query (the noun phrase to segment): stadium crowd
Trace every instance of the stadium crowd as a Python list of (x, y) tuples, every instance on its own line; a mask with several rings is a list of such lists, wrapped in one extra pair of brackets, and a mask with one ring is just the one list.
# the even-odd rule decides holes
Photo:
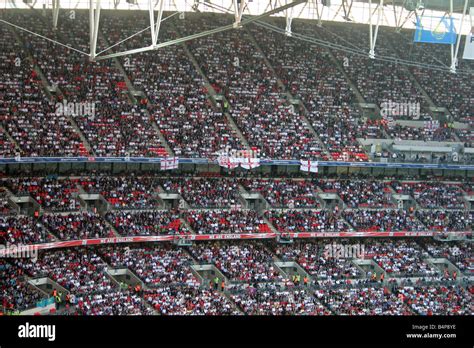
[[(236, 150), (243, 149), (242, 142), (230, 125), (223, 113), (218, 107), (213, 105), (209, 97), (206, 82), (200, 75), (187, 55), (185, 49), (178, 44), (161, 49), (153, 54), (138, 54), (121, 60), (123, 66), (134, 87), (146, 95), (140, 103), (147, 109), (175, 154), (184, 157), (212, 157), (218, 151), (228, 147)], [(118, 22), (115, 16), (104, 15), (102, 28), (111, 42), (117, 42), (138, 32), (148, 25), (149, 19), (144, 15), (130, 17), (124, 16)], [(116, 47), (117, 51), (140, 47), (144, 41), (149, 39), (148, 33), (144, 32)], [(177, 39), (178, 35), (170, 26), (162, 26), (160, 32), (160, 39), (165, 40)]]
[(119, 233), (124, 236), (137, 235), (145, 236), (154, 235), (164, 235), (189, 234), (190, 232), (182, 222), (179, 214), (177, 211), (169, 210), (150, 210), (146, 211), (116, 211), (108, 212), (105, 217)]
[(267, 180), (244, 179), (239, 182), (249, 191), (261, 193), (263, 196), (271, 206), (276, 208), (280, 207), (299, 208), (316, 208), (321, 207), (317, 197), (317, 187), (310, 181), (303, 180), (299, 181), (293, 180), (275, 180), (271, 179)]
[(27, 283), (27, 279), (23, 270), (8, 262), (4, 258), (0, 262), (0, 283), (1, 301), (4, 311), (11, 310), (21, 311), (35, 306), (37, 302), (47, 296)]
[(91, 212), (84, 212), (80, 213), (72, 213), (65, 215), (60, 215), (46, 214), (41, 217), (41, 223), (54, 235), (61, 240), (69, 240), (86, 239), (106, 237), (110, 237), (114, 235), (113, 231), (107, 225), (101, 216)]
[(235, 305), (230, 302), (226, 297), (217, 291), (210, 289), (201, 289), (198, 287), (163, 286), (152, 290), (147, 290), (144, 294), (145, 299), (160, 315), (237, 315), (241, 313), (235, 309)]
[[(18, 156), (127, 156), (150, 157), (174, 156), (214, 158), (221, 150), (251, 148), (262, 158), (367, 161), (369, 156), (359, 140), (372, 138), (472, 143), (472, 82), (463, 69), (473, 66), (461, 61), (459, 74), (435, 73), (419, 67), (408, 68), (283, 37), (257, 24), (245, 30), (231, 30), (161, 48), (151, 54), (144, 53), (92, 63), (78, 52), (8, 26), (0, 26), (0, 158)], [(236, 314), (267, 315), (472, 315), (473, 286), (454, 271), (442, 271), (429, 258), (446, 258), (466, 276), (472, 275), (472, 248), (469, 241), (447, 242), (407, 239), (362, 239), (363, 253), (339, 258), (328, 254), (328, 241), (213, 241), (204, 243), (182, 239), (190, 245), (156, 244), (129, 244), (44, 250), (35, 258), (1, 258), (0, 263), (1, 313), (30, 308), (50, 295), (29, 283), (29, 279), (47, 277), (68, 292), (67, 313), (75, 315), (232, 315)], [(447, 182), (428, 180), (409, 181), (362, 179), (294, 179), (162, 177), (89, 173), (78, 178), (2, 176), (0, 184), (0, 246), (111, 237), (183, 235), (195, 234), (225, 239), (230, 234), (369, 231), (458, 232), (472, 231), (473, 212), (464, 196), (474, 193), (472, 181)], [(50, 23), (33, 11), (12, 11), (1, 15), (44, 36), (87, 52), (90, 38), (85, 30), (89, 19), (85, 11), (77, 11), (73, 19), (61, 10), (58, 30), (51, 30)], [(447, 107), (446, 123), (437, 128), (402, 124), (364, 111), (357, 104), (363, 100), (380, 106), (389, 101), (422, 105), (416, 119), (431, 121), (430, 98), (436, 106)], [(449, 62), (449, 52), (438, 46), (428, 51), (425, 44), (407, 44), (409, 32), (394, 33), (382, 27), (375, 53), (431, 63)], [(149, 25), (146, 14), (103, 14), (97, 48), (103, 50)], [(298, 21), (293, 28), (305, 35), (360, 49), (370, 44), (358, 25), (328, 24), (321, 28)], [(185, 21), (173, 17), (160, 31), (160, 40), (166, 41), (229, 23), (234, 17), (187, 13)], [(81, 211), (79, 193), (100, 194), (108, 203), (105, 211)], [(146, 31), (111, 48), (111, 53), (141, 47), (150, 37)], [(141, 286), (124, 288), (108, 270), (126, 268)], [(269, 204), (263, 208), (249, 209), (241, 194), (244, 190), (260, 193)], [(278, 261), (295, 261), (310, 278), (293, 278)], [(159, 195), (177, 192), (185, 202), (165, 210)], [(397, 209), (393, 193), (409, 195), (414, 200), (412, 209)], [(190, 266), (198, 264), (215, 266), (217, 276), (211, 281)], [(372, 260), (383, 272), (365, 271), (354, 259)], [(337, 194), (336, 208), (319, 197), (320, 192)], [(40, 205), (14, 203), (14, 197), (29, 196)], [(457, 129), (451, 127), (452, 120), (469, 124), (471, 128)], [(82, 111), (59, 108), (71, 102)], [(444, 280), (444, 284), (428, 285), (427, 279)], [(413, 284), (407, 277), (420, 277)], [(393, 117), (406, 120), (407, 114)], [(279, 18), (270, 23), (283, 24)]]
[(114, 268), (128, 268), (137, 276), (149, 287), (156, 287), (165, 284), (174, 283), (178, 283), (190, 285), (196, 284), (197, 280), (192, 273), (190, 267), (193, 259), (181, 249), (177, 249), (166, 246), (156, 245), (158, 246), (136, 247), (121, 247), (119, 248), (112, 246), (102, 248), (99, 252), (108, 263)]
[[(292, 95), (301, 100), (307, 110), (306, 116), (321, 142), (327, 149), (330, 155), (329, 159), (340, 160), (361, 161), (367, 159), (367, 155), (356, 138), (384, 138), (380, 126), (370, 121), (362, 121), (360, 111), (352, 104), (356, 103), (356, 98), (344, 76), (330, 60), (327, 53), (323, 48), (300, 41), (287, 38), (265, 29), (260, 26), (253, 26), (251, 32), (275, 69), (277, 75), (282, 81)], [(295, 23), (299, 30), (305, 30), (303, 26)]]
[(207, 210), (196, 211), (187, 211), (185, 217), (192, 229), (198, 234), (220, 234), (227, 233), (231, 234), (242, 233), (266, 233), (270, 232), (270, 228), (258, 214), (257, 212), (249, 210)]
[(60, 179), (53, 177), (47, 177), (43, 178), (10, 178), (4, 181), (6, 187), (17, 196), (30, 196), (46, 210), (56, 212), (64, 212), (78, 210), (79, 208), (79, 203), (74, 195), (78, 193), (77, 180), (73, 179)]
[(409, 308), (394, 294), (390, 292), (387, 288), (375, 287), (365, 287), (361, 288), (349, 288), (321, 289), (316, 291), (315, 295), (317, 299), (335, 313), (341, 315), (413, 315)]
[(309, 210), (285, 210), (283, 211), (275, 210), (265, 212), (265, 216), (276, 229), (280, 232), (316, 232), (320, 231), (337, 232), (349, 230), (347, 226), (334, 212), (322, 210), (317, 211)]
[(43, 224), (35, 218), (26, 216), (0, 216), (0, 244), (4, 245), (8, 243), (11, 244), (17, 244), (24, 245), (29, 244), (44, 243), (52, 241), (54, 238)]
[(365, 244), (365, 253), (367, 257), (371, 257), (387, 274), (389, 276), (402, 273), (408, 276), (418, 276), (427, 277), (435, 275), (440, 272), (438, 269), (434, 268), (424, 261), (425, 258), (429, 257), (429, 254), (424, 250), (414, 241), (397, 241), (383, 240)]
[(98, 315), (102, 316), (107, 315), (151, 315), (155, 314), (152, 308), (148, 307), (142, 297), (138, 294), (131, 291), (120, 291), (112, 290), (110, 291), (80, 296), (76, 299), (77, 303), (71, 314), (80, 315)]
[(465, 209), (465, 204), (463, 200), (463, 194), (459, 185), (446, 183), (432, 182), (406, 182), (402, 183), (398, 182), (392, 182), (392, 185), (396, 192), (402, 194), (407, 194), (414, 198), (419, 203), (422, 208), (434, 209), (438, 208), (453, 209)]
[(87, 294), (108, 291), (117, 286), (111, 280), (106, 273), (107, 266), (97, 253), (93, 249), (81, 248), (75, 249), (63, 249), (41, 252), (37, 260), (29, 259), (12, 259), (11, 263), (29, 277), (37, 278), (46, 276), (60, 285), (73, 294)]
[[(472, 145), (472, 128), (455, 129), (450, 125), (456, 120), (472, 125), (468, 75), (464, 70), (455, 75), (439, 71), (432, 75), (425, 68), (406, 67), (336, 50), (331, 50), (302, 41), (284, 37), (259, 25), (253, 25), (245, 32), (230, 31), (163, 48), (153, 54), (139, 54), (115, 60), (88, 62), (81, 54), (23, 31), (14, 34), (11, 28), (2, 28), (2, 105), (2, 126), (18, 144), (22, 156), (120, 156), (157, 157), (169, 155), (168, 146), (175, 155), (187, 157), (214, 157), (218, 151), (228, 148), (235, 150), (244, 149), (246, 141), (264, 158), (304, 158), (361, 161), (369, 158), (358, 139), (372, 138), (435, 141), (460, 141)], [(355, 104), (360, 101), (350, 84), (355, 85), (365, 101), (382, 107), (384, 102), (421, 104), (421, 114), (413, 117), (422, 120), (434, 120), (428, 111), (429, 104), (415, 80), (419, 82), (437, 106), (447, 107), (451, 115), (438, 129), (413, 124), (408, 126), (379, 117), (366, 117)], [(87, 51), (90, 37), (81, 29), (87, 24), (88, 15), (79, 10), (73, 19), (61, 13), (57, 31), (51, 31), (47, 22), (36, 13), (18, 12), (5, 14), (8, 20), (24, 26), (48, 38), (73, 45), (78, 50)], [(140, 47), (149, 37), (145, 31), (121, 42), (142, 29), (149, 20), (146, 15), (110, 14), (102, 16), (98, 50), (106, 49), (113, 42), (120, 42), (110, 50), (116, 52)], [(351, 47), (359, 51), (368, 44), (360, 26), (342, 26), (333, 24), (320, 28), (298, 21), (294, 27), (304, 35)], [(399, 34), (382, 29), (375, 54), (434, 62), (433, 56), (419, 44), (407, 50), (405, 33)], [(230, 22), (231, 17), (199, 14), (188, 16), (185, 21), (172, 17), (173, 26), (163, 26), (159, 36), (165, 41)], [(16, 155), (15, 145), (2, 134), (0, 139), (1, 157)], [(71, 114), (58, 112), (58, 105), (63, 103), (91, 107), (86, 111)], [(211, 102), (214, 92), (227, 101)], [(41, 85), (59, 89), (50, 95)], [(302, 103), (291, 104), (287, 92)], [(436, 53), (445, 58), (447, 53), (436, 47)], [(234, 122), (240, 130), (244, 139), (234, 127)], [(282, 19), (271, 19), (279, 24)]]
[(319, 179), (318, 184), (324, 192), (330, 192), (337, 193), (348, 207), (353, 208), (386, 208), (395, 207), (391, 197), (391, 191), (388, 185), (384, 181), (361, 180), (339, 180), (335, 181), (331, 180), (324, 181)]
[[(76, 156), (86, 153), (84, 146), (79, 136), (66, 116), (56, 113), (54, 97), (49, 97), (43, 89), (40, 77), (35, 69), (36, 62), (30, 60), (30, 52), (26, 49), (30, 45), (25, 45), (17, 40), (11, 28), (3, 25), (0, 29), (0, 69), (2, 78), (0, 82), (0, 120), (4, 130), (8, 132), (20, 148), (19, 153), (23, 156), (35, 157), (40, 156)], [(9, 153), (2, 153), (2, 157), (15, 156), (17, 152), (12, 144), (2, 136), (4, 148)], [(34, 26), (35, 22), (25, 18), (13, 18), (11, 21), (29, 23)], [(52, 65), (56, 70), (58, 65)], [(24, 40), (29, 41), (30, 36)]]
[(283, 280), (283, 276), (279, 272), (274, 266), (271, 253), (261, 244), (253, 243), (240, 243), (232, 245), (216, 242), (211, 244), (199, 244), (191, 248), (190, 251), (194, 258), (200, 263), (213, 264), (227, 277), (231, 280), (246, 282)]
[(154, 194), (156, 189), (156, 185), (153, 178), (145, 177), (138, 178), (133, 176), (101, 176), (84, 178), (80, 182), (85, 191), (89, 193), (101, 193), (107, 201), (116, 209), (144, 209), (157, 207), (159, 204)]
[(424, 246), (429, 253), (434, 257), (439, 258), (446, 258), (448, 259), (463, 272), (470, 274), (474, 273), (473, 260), (473, 252), (472, 248), (469, 244), (457, 243), (443, 243), (427, 242)]
[[(130, 101), (129, 92), (121, 72), (115, 65), (114, 60), (107, 60), (99, 62), (91, 62), (85, 58), (81, 54), (32, 35), (22, 31), (18, 33), (27, 44), (34, 60), (43, 73), (49, 85), (58, 87), (60, 91), (58, 98), (59, 103), (75, 103), (75, 108), (72, 117), (78, 128), (84, 135), (91, 147), (91, 151), (98, 156), (159, 156), (164, 154), (156, 150), (162, 149), (161, 140), (150, 122), (149, 116), (137, 105)], [(33, 13), (19, 13), (11, 20), (17, 23), (28, 23), (29, 28), (46, 37), (62, 42), (68, 42), (76, 48), (84, 52), (89, 50), (89, 36), (83, 29), (88, 23), (89, 18), (85, 12), (77, 11), (77, 15), (70, 19), (66, 12), (61, 15), (58, 24), (58, 30), (50, 31), (50, 24), (45, 22), (41, 17)], [(99, 47), (104, 47), (105, 43), (99, 38)], [(64, 141), (63, 146), (67, 148), (68, 142)]]
[(427, 229), (423, 224), (419, 222), (415, 215), (403, 210), (350, 210), (342, 212), (342, 215), (347, 222), (354, 227), (355, 230), (360, 231), (422, 231)]
[(227, 208), (239, 205), (237, 198), (238, 192), (238, 186), (237, 182), (233, 180), (217, 179), (189, 178), (183, 179), (172, 179), (163, 182), (162, 186), (166, 192), (172, 192), (181, 194), (182, 196), (189, 205), (194, 208)]
[(232, 293), (231, 298), (242, 310), (247, 315), (329, 315), (330, 311), (325, 307), (306, 289), (289, 289), (279, 285), (270, 283), (257, 288), (250, 286), (243, 291)]
[[(188, 47), (217, 93), (224, 95), (229, 103), (229, 112), (232, 117), (251, 147), (255, 147), (259, 152), (261, 158), (277, 158), (286, 159), (298, 157), (309, 158), (318, 158), (323, 147), (313, 134), (297, 108), (292, 107), (288, 102), (287, 97), (278, 84), (277, 78), (264, 62), (264, 57), (254, 46), (248, 33), (244, 31), (226, 31), (202, 38), (187, 42)], [(213, 17), (211, 22), (204, 16), (200, 16), (184, 22), (175, 21), (175, 25), (182, 35), (195, 33), (207, 29), (211, 29), (223, 24), (229, 24), (230, 17)]]
[(453, 285), (439, 285), (437, 286), (414, 286), (397, 288), (396, 292), (403, 303), (414, 311), (422, 315), (472, 315), (472, 286), (468, 289)]
[(454, 231), (472, 231), (474, 217), (472, 213), (468, 213), (464, 211), (452, 211), (434, 210), (430, 211), (425, 210), (421, 211), (416, 211), (415, 214), (416, 218), (420, 221), (430, 230), (446, 232)]
[(9, 196), (6, 190), (5, 189), (0, 187), (0, 211), (1, 215), (5, 216), (15, 214), (14, 210), (13, 210), (8, 201), (8, 196)]
[[(27, 283), (29, 278), (49, 277), (68, 291), (65, 303), (57, 302), (58, 313), (77, 315), (126, 315), (149, 314), (176, 315), (233, 315), (237, 314), (258, 315), (327, 315), (331, 314), (350, 315), (458, 315), (471, 314), (472, 288), (451, 282), (425, 287), (422, 279), (430, 279), (438, 272), (422, 261), (427, 257), (447, 256), (454, 261), (469, 262), (470, 248), (467, 243), (445, 244), (428, 240), (373, 240), (363, 240), (363, 254), (344, 257), (328, 254), (329, 241), (298, 241), (293, 244), (280, 244), (256, 242), (215, 242), (199, 243), (187, 248), (177, 247), (170, 244), (125, 246), (114, 245), (91, 248), (65, 249), (41, 252), (37, 260), (21, 259), (5, 259), (0, 264), (1, 273), (0, 286), (5, 310), (22, 310), (33, 307), (48, 295)], [(274, 262), (278, 260), (298, 262), (313, 280), (296, 281), (276, 268)], [(221, 279), (219, 274), (214, 287), (214, 279), (208, 284), (205, 278), (199, 279), (190, 267), (194, 262), (192, 256), (198, 263), (213, 264), (228, 278)], [(353, 258), (371, 258), (387, 272), (387, 282), (383, 282), (382, 274), (372, 277), (372, 272), (366, 273), (352, 262)], [(134, 286), (114, 280), (108, 273), (108, 269), (128, 268), (144, 284)], [(353, 246), (353, 240), (333, 240), (346, 246)], [(413, 284), (407, 277), (414, 276), (422, 277)], [(401, 277), (401, 284), (394, 283), (395, 277)]]
[[(351, 262), (352, 258), (359, 258), (364, 256), (360, 254), (365, 250), (351, 249), (351, 255), (343, 255), (339, 258), (330, 248), (333, 246), (331, 244), (323, 241), (318, 241), (314, 242), (295, 242), (293, 245), (285, 246), (278, 245), (275, 249), (275, 254), (284, 261), (295, 261), (304, 268), (309, 275), (323, 279), (338, 279), (357, 278), (362, 275), (362, 271)], [(341, 241), (350, 246), (346, 241)]]

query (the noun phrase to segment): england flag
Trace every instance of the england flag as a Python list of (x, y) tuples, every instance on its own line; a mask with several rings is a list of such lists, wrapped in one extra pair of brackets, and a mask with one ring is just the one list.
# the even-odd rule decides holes
[(239, 164), (239, 163), (237, 160), (237, 158), (226, 156), (219, 156), (218, 159), (218, 164), (222, 167), (230, 169), (232, 169), (236, 168)]
[(303, 171), (317, 173), (318, 171), (318, 161), (304, 160), (300, 160), (301, 165), (300, 166), (300, 170)]
[(177, 169), (178, 167), (179, 160), (178, 157), (164, 157), (166, 158), (162, 158), (160, 162), (160, 170), (166, 170)]
[(260, 166), (260, 159), (258, 158), (239, 158), (239, 161), (242, 168), (247, 169), (251, 169), (256, 168)]

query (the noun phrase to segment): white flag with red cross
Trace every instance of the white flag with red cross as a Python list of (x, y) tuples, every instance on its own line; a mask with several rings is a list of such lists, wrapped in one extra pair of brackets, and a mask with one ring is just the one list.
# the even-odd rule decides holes
[(258, 158), (239, 158), (240, 166), (245, 169), (251, 169), (256, 168), (260, 166), (260, 159)]
[(178, 167), (179, 161), (178, 157), (164, 157), (166, 158), (162, 158), (160, 162), (160, 170), (166, 170), (177, 169)]
[(318, 171), (318, 161), (306, 160), (300, 160), (300, 170), (303, 171), (317, 173)]
[(230, 169), (232, 169), (236, 168), (239, 164), (239, 163), (236, 158), (228, 156), (221, 156), (219, 157), (218, 158), (218, 164), (222, 167)]

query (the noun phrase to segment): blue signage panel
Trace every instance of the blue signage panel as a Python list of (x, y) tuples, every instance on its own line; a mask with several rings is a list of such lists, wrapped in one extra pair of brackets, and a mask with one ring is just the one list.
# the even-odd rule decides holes
[[(160, 163), (162, 158), (128, 157), (23, 157), (19, 158), (0, 158), (0, 164), (12, 164), (49, 163)], [(474, 165), (438, 164), (402, 163), (359, 162), (320, 161), (318, 161), (318, 165), (322, 167), (345, 167), (378, 168), (394, 168), (417, 169), (438, 169), (461, 170), (474, 170)], [(279, 160), (261, 159), (261, 165), (279, 165), (296, 166), (301, 164), (299, 160)], [(217, 161), (203, 158), (179, 158), (179, 164), (217, 164)]]
[(445, 16), (441, 17), (424, 16), (418, 18), (416, 24), (416, 28), (414, 36), (414, 42), (428, 43), (443, 44), (455, 44), (457, 37), (454, 25), (453, 18)]

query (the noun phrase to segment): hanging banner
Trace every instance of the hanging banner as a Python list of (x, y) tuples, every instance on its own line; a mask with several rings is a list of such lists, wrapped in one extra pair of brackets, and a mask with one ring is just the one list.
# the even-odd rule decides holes
[(236, 168), (239, 164), (239, 163), (236, 158), (227, 156), (219, 156), (217, 160), (219, 165), (222, 167), (230, 169), (232, 169)]
[(301, 163), (300, 168), (301, 172), (302, 171), (317, 173), (318, 171), (318, 161), (305, 160), (301, 160), (300, 163)]
[(179, 161), (178, 157), (165, 157), (167, 158), (162, 158), (160, 162), (160, 170), (166, 170), (177, 169), (178, 167)]
[[(319, 161), (319, 165), (326, 167), (349, 167), (372, 168), (388, 168), (421, 169), (467, 170), (468, 171), (474, 171), (474, 165), (466, 165), (438, 163), (408, 163), (392, 162), (388, 163), (376, 162), (369, 162), (365, 154), (359, 154), (355, 153), (356, 157), (363, 161)], [(59, 163), (87, 163), (91, 162), (102, 163), (120, 163), (124, 162), (135, 163), (160, 163), (163, 158), (155, 157), (131, 157), (126, 160), (124, 157), (17, 157), (11, 157), (7, 158), (0, 158), (0, 164), (16, 164)], [(284, 160), (276, 159), (266, 159), (259, 159), (260, 164), (275, 166), (301, 166), (301, 160), (291, 159)], [(217, 164), (216, 160), (205, 158), (180, 158), (178, 163), (185, 164), (193, 164), (200, 165)]]
[(251, 169), (256, 168), (260, 166), (260, 159), (258, 158), (238, 158), (239, 162), (241, 167), (248, 170), (249, 169)]
[(224, 156), (220, 156), (218, 159), (218, 164), (222, 167), (228, 168), (229, 169), (233, 169), (239, 166), (239, 165), (243, 168), (249, 170), (247, 169), (251, 169), (256, 168), (260, 166), (260, 159), (258, 158), (252, 158), (236, 157)]
[[(0, 258), (15, 258), (24, 257), (26, 250), (30, 252), (41, 250), (45, 250), (99, 245), (110, 244), (133, 243), (156, 242), (171, 242), (177, 240), (183, 239), (191, 241), (216, 240), (262, 239), (275, 239), (280, 233), (257, 233), (225, 234), (195, 235), (169, 235), (147, 236), (114, 237), (110, 238), (98, 238), (90, 239), (61, 241), (30, 245), (14, 245), (7, 248), (0, 248)], [(395, 231), (391, 232), (357, 231), (355, 232), (289, 232), (284, 234), (291, 238), (327, 238), (370, 237), (431, 237), (443, 234), (435, 231)], [(472, 231), (451, 231), (449, 234), (463, 236), (472, 236)]]
[(417, 17), (416, 28), (414, 36), (414, 42), (428, 43), (443, 44), (455, 44), (457, 37), (455, 29), (454, 24), (453, 18), (446, 15), (442, 17), (428, 16)]
[(474, 60), (474, 23), (473, 19), (474, 15), (474, 7), (470, 7), (470, 21), (471, 29), (468, 35), (466, 36), (465, 45), (463, 56), (463, 59), (470, 60)]

